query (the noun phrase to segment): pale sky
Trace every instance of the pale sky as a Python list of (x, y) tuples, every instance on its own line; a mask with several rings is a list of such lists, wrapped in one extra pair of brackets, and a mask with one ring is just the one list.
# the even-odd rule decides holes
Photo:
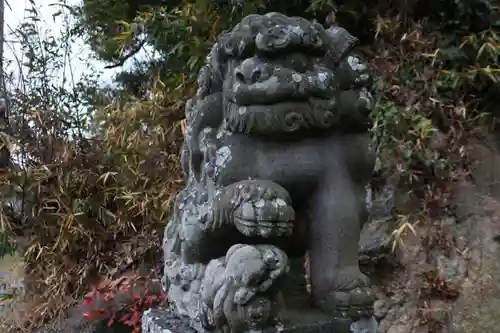
[[(5, 31), (4, 60), (5, 72), (10, 73), (15, 73), (15, 77), (19, 77), (20, 70), (15, 61), (15, 55), (19, 58), (22, 56), (19, 45), (16, 45), (15, 38), (11, 34), (12, 30), (16, 29), (26, 16), (31, 14), (25, 14), (25, 9), (31, 7), (29, 0), (6, 0), (10, 7), (5, 5)], [(76, 41), (72, 47), (72, 51), (68, 61), (71, 62), (71, 67), (73, 70), (74, 81), (70, 77), (66, 77), (65, 81), (69, 89), (73, 82), (77, 82), (81, 75), (91, 70), (103, 71), (102, 84), (110, 84), (112, 76), (121, 70), (119, 69), (104, 69), (105, 64), (98, 61), (92, 61), (92, 65), (94, 69), (88, 67), (82, 59), (89, 59), (91, 54), (90, 48), (81, 41)], [(60, 15), (54, 19), (52, 15), (61, 8), (56, 5), (52, 5), (60, 0), (34, 0), (40, 12), (41, 20), (38, 24), (42, 32), (50, 28), (48, 35), (59, 37), (64, 29), (64, 16)], [(20, 155), (14, 153), (13, 156), (16, 164), (23, 165), (23, 161)], [(66, 0), (67, 5), (78, 4), (81, 0)], [(58, 79), (63, 83), (63, 71)], [(12, 87), (7, 81), (7, 90)], [(18, 82), (13, 82), (14, 86), (18, 86)], [(7, 67), (9, 60), (13, 62)], [(22, 63), (23, 59), (19, 59)], [(25, 73), (26, 67), (23, 71)]]
[[(5, 57), (8, 60), (14, 60), (13, 54), (14, 52), (20, 57), (19, 46), (12, 42), (12, 37), (8, 34), (22, 22), (24, 17), (30, 14), (25, 14), (25, 9), (30, 7), (30, 2), (27, 0), (7, 0), (11, 8), (6, 6), (5, 20), (6, 44), (4, 47)], [(42, 22), (39, 23), (41, 27), (50, 29), (53, 36), (59, 36), (64, 27), (63, 15), (56, 17), (54, 22), (52, 15), (58, 11), (61, 7), (54, 5), (59, 0), (34, 0), (37, 6), (40, 10)], [(82, 41), (78, 41), (73, 46), (72, 54), (70, 58), (76, 81), (83, 72), (84, 74), (89, 69), (82, 60), (90, 57), (90, 49)], [(103, 78), (104, 82), (109, 82), (111, 77), (120, 69), (109, 70), (111, 69), (104, 69), (105, 64), (98, 61), (91, 62), (95, 68), (104, 72)], [(83, 0), (66, 0), (67, 5), (72, 5), (80, 3)], [(6, 69), (7, 72), (18, 69), (12, 66)]]

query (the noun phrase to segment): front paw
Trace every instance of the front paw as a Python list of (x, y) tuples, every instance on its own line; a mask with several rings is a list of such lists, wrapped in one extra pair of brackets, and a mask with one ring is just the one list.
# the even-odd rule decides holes
[(345, 317), (355, 319), (362, 317), (369, 317), (373, 315), (374, 295), (369, 287), (359, 287), (348, 291), (334, 291), (332, 296), (335, 302), (334, 316)]
[(369, 278), (365, 275), (356, 267), (351, 267), (340, 270), (335, 279), (332, 290), (319, 300), (320, 306), (323, 310), (332, 313), (337, 317), (356, 319), (363, 317), (369, 317), (373, 315), (373, 306), (375, 299), (373, 292), (371, 291)]
[(293, 222), (295, 218), (295, 214), (293, 208), (284, 201), (279, 198), (275, 198), (269, 200), (261, 199), (251, 202), (244, 203), (241, 208), (234, 211), (234, 219), (236, 228), (243, 234), (250, 237), (255, 236), (266, 238), (275, 236), (290, 236), (293, 231)]
[(270, 181), (256, 180), (242, 181), (234, 185), (237, 190), (235, 202), (239, 202), (233, 211), (233, 217), (235, 225), (239, 232), (250, 237), (256, 236), (265, 238), (272, 237), (290, 236), (292, 234), (295, 220), (295, 212), (292, 206), (290, 197), (287, 191), (279, 185)]

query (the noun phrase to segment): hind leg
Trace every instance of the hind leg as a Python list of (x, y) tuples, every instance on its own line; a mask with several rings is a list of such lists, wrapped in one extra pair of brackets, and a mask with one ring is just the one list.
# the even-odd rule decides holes
[(352, 180), (351, 176), (343, 165), (336, 165), (320, 184), (310, 204), (310, 234), (309, 238), (310, 256), (311, 290), (314, 302), (322, 309), (339, 317), (354, 317), (371, 315), (374, 300), (370, 290), (370, 280), (359, 270), (358, 255), (358, 245), (365, 208), (365, 192), (364, 187)]

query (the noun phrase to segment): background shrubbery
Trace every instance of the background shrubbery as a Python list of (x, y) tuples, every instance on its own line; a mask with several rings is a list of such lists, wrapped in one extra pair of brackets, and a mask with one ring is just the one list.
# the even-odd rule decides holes
[[(189, 1), (158, 0), (140, 1), (84, 0), (81, 6), (70, 7), (61, 2), (59, 15), (75, 18), (60, 39), (42, 32), (35, 6), (22, 26), (12, 33), (22, 45), (25, 70), (10, 91), (9, 125), (2, 136), (13, 160), (0, 174), (5, 205), (0, 213), (0, 224), (4, 233), (17, 242), (27, 264), (29, 288), (35, 297), (30, 319), (32, 324), (51, 317), (90, 290), (91, 286), (104, 277), (112, 277), (135, 263), (156, 257), (173, 196), (182, 185), (178, 160), (183, 103), (194, 92), (196, 74), (219, 32), (232, 26), (247, 13), (267, 11), (259, 2), (219, 3), (207, 0)], [(361, 51), (371, 63), (377, 77), (375, 88), (380, 104), (374, 116), (374, 144), (380, 157), (375, 174), (410, 192), (416, 203), (405, 213), (402, 227), (447, 211), (448, 186), (466, 173), (470, 164), (463, 146), (471, 136), (478, 136), (484, 126), (495, 126), (499, 92), (500, 19), (496, 3), (477, 0), (431, 1), (340, 1), (332, 4), (320, 0), (286, 5), (277, 1), (267, 5), (269, 9), (300, 13), (322, 21), (334, 8), (337, 21), (362, 39)], [(79, 82), (68, 82), (71, 72), (66, 60), (72, 39), (83, 36), (97, 58), (114, 67), (129, 66), (115, 77), (113, 86), (99, 87), (97, 75), (84, 76)], [(54, 72), (65, 71), (63, 82)]]

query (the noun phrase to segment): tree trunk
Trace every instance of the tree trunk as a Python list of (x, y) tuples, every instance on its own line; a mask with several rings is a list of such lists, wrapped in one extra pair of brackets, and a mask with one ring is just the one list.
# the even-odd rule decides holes
[(0, 151), (0, 169), (2, 169), (10, 166), (11, 155), (10, 154), (9, 148), (7, 145), (7, 136), (4, 134), (9, 134), (8, 127), (8, 116), (9, 98), (8, 93), (6, 89), (5, 77), (4, 72), (4, 50), (5, 32), (4, 28), (5, 24), (5, 4), (4, 0), (0, 0), (0, 133), (3, 134), (0, 138), (0, 142), (1, 146)]

